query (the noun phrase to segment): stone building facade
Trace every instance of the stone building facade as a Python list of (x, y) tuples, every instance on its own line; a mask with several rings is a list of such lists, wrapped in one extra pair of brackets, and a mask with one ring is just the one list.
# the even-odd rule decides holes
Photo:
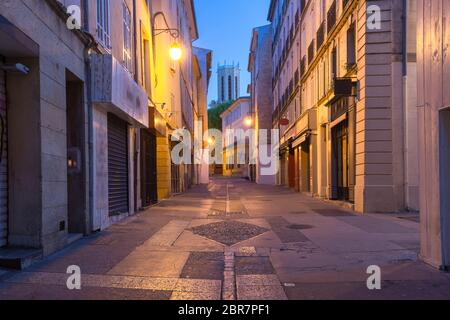
[(198, 174), (196, 184), (209, 184), (209, 145), (207, 137), (208, 127), (208, 89), (211, 76), (212, 58), (213, 54), (211, 50), (197, 47), (193, 47), (194, 65), (198, 67), (198, 72), (195, 77), (194, 95), (197, 102), (198, 109), (197, 110), (197, 122), (199, 127), (195, 127), (198, 151), (195, 156), (197, 157), (196, 161)]
[[(195, 167), (187, 164), (176, 165), (171, 161), (171, 150), (178, 142), (172, 140), (173, 132), (184, 127), (190, 131), (193, 137), (194, 129), (194, 123), (197, 116), (195, 111), (197, 107), (193, 90), (194, 75), (192, 42), (198, 38), (198, 32), (193, 1), (189, 0), (153, 1), (151, 5), (155, 17), (154, 22), (155, 29), (173, 28), (178, 30), (178, 37), (174, 38), (173, 34), (165, 32), (155, 37), (156, 54), (155, 59), (155, 77), (154, 97), (155, 107), (159, 115), (159, 125), (164, 129), (165, 133), (157, 136), (157, 146), (158, 198), (163, 199), (171, 195), (185, 191), (195, 180)], [(167, 54), (174, 43), (178, 43), (183, 51), (183, 56), (180, 61), (172, 61)], [(169, 26), (166, 26), (164, 19), (158, 12), (163, 14)]]
[[(134, 0), (113, 1), (109, 0), (21, 0), (0, 2), (0, 253), (0, 264), (22, 269), (31, 259), (53, 253), (85, 235), (102, 230), (173, 193), (169, 141), (172, 130), (185, 126), (193, 133), (195, 120), (205, 116), (207, 84), (210, 76), (210, 51), (200, 51), (198, 64), (192, 52), (192, 41), (198, 37), (193, 1), (161, 1), (158, 8), (158, 1)], [(170, 60), (169, 51), (173, 39), (165, 31), (168, 27), (160, 20), (165, 13), (174, 29), (178, 31), (183, 58), (179, 64)], [(195, 170), (177, 167), (177, 185), (181, 191), (199, 175)], [(74, 12), (67, 9), (73, 5), (78, 6), (81, 14), (80, 28), (71, 28), (69, 23)], [(18, 247), (26, 250), (14, 251)]]
[(273, 129), (280, 129), (280, 168), (276, 183), (300, 190), (299, 189), (298, 173), (296, 176), (295, 170), (294, 151), (289, 146), (291, 141), (296, 135), (295, 121), (301, 114), (299, 78), (301, 57), (300, 54), (300, 18), (302, 1), (286, 1), (271, 1), (268, 19), (272, 24), (272, 75), (273, 107), (272, 111), (273, 117)]
[[(49, 254), (65, 246), (90, 230), (89, 199), (89, 161), (87, 87), (85, 56), (89, 38), (81, 32), (69, 30), (66, 25), (67, 15), (59, 3), (53, 0), (39, 1), (0, 1), (0, 112), (2, 116), (2, 137), (1, 182), (0, 246), (33, 248), (38, 249), (36, 255)], [(68, 163), (70, 153), (77, 157)]]
[[(274, 118), (281, 129), (282, 170), (280, 182), (305, 193), (324, 198), (342, 201), (358, 212), (389, 212), (407, 209), (417, 209), (418, 183), (414, 154), (417, 154), (417, 146), (414, 142), (415, 115), (414, 111), (415, 53), (407, 43), (408, 39), (402, 37), (408, 26), (404, 21), (413, 21), (414, 15), (410, 2), (346, 0), (292, 1), (272, 1), (269, 18), (274, 24)], [(281, 52), (281, 64), (289, 65), (293, 53), (298, 54), (299, 74), (293, 71), (294, 86), (287, 86), (287, 77), (280, 91), (278, 74), (283, 75), (283, 68), (278, 68), (277, 52)], [(373, 27), (371, 19), (380, 20)], [(300, 99), (300, 104), (296, 107), (295, 99)], [(285, 44), (285, 49), (279, 49), (280, 44)], [(401, 11), (407, 19), (401, 20)], [(280, 35), (287, 40), (277, 40)]]
[(448, 26), (450, 7), (450, 1), (430, 1), (417, 0), (417, 57), (418, 61), (417, 70), (418, 117), (419, 121), (418, 131), (419, 135), (418, 144), (420, 148), (420, 181), (421, 241), (421, 258), (429, 264), (446, 271), (450, 270), (450, 202), (448, 197), (450, 188), (450, 108), (450, 93), (445, 87), (450, 77), (449, 59), (445, 52), (450, 40), (445, 30)]
[[(151, 59), (151, 47), (147, 47), (147, 53), (141, 49), (144, 42), (144, 35), (152, 35), (150, 12), (145, 1), (101, 1), (89, 2), (87, 10), (89, 16), (86, 27), (95, 39), (100, 53), (91, 56), (93, 119), (93, 161), (94, 165), (93, 198), (94, 207), (93, 214), (93, 230), (101, 230), (118, 221), (138, 211), (141, 207), (141, 197), (139, 193), (140, 143), (141, 129), (149, 127), (149, 111), (151, 95), (151, 83), (146, 84), (144, 79), (151, 79), (149, 64), (144, 64), (142, 54), (147, 54), (147, 59)], [(145, 7), (138, 11), (138, 4)], [(140, 31), (135, 30), (136, 26), (140, 26)]]
[(252, 106), (250, 97), (240, 97), (225, 111), (221, 114), (222, 122), (223, 171), (223, 175), (229, 177), (231, 176), (252, 179), (252, 168), (250, 158), (255, 144), (250, 135), (246, 135), (249, 129), (254, 129), (254, 125), (253, 122), (247, 122), (252, 114)]
[[(272, 86), (272, 56), (271, 52), (272, 48), (272, 25), (267, 25), (253, 29), (249, 59), (248, 70), (251, 74), (251, 79), (250, 90), (252, 102), (252, 117), (254, 122), (255, 136), (256, 154), (259, 155), (260, 149), (260, 130), (267, 130), (267, 150), (272, 150), (272, 141), (271, 141), (273, 97)], [(271, 175), (263, 174), (263, 168), (268, 168), (267, 164), (262, 164), (261, 159), (258, 155), (256, 160), (255, 169), (255, 182), (259, 184), (264, 184), (275, 185), (277, 176)]]

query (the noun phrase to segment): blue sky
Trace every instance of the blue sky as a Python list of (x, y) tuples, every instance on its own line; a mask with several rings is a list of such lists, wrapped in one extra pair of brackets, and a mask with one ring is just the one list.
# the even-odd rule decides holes
[(217, 62), (223, 64), (225, 60), (229, 63), (240, 63), (241, 71), (241, 95), (246, 95), (248, 85), (250, 81), (250, 75), (247, 71), (248, 59), (252, 28), (264, 25), (268, 23), (267, 18), (270, 0), (194, 0), (196, 11), (200, 38), (193, 45), (213, 50), (213, 73), (210, 84), (208, 101), (217, 99)]

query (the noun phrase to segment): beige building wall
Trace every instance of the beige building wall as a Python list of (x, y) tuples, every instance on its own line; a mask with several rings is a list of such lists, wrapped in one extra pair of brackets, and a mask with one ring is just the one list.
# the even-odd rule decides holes
[[(263, 170), (267, 170), (272, 164), (263, 164), (259, 154), (263, 149), (270, 153), (272, 150), (271, 131), (273, 123), (272, 110), (273, 110), (272, 73), (272, 56), (271, 52), (272, 44), (272, 25), (266, 25), (254, 29), (252, 35), (251, 48), (250, 50), (248, 70), (251, 74), (251, 81), (250, 90), (252, 101), (252, 117), (254, 122), (256, 151), (255, 150), (256, 161), (255, 170), (256, 172), (255, 183), (272, 185), (276, 184), (277, 175), (263, 174)], [(262, 130), (266, 131), (266, 143), (262, 144)], [(279, 141), (274, 141), (275, 145)]]
[[(164, 29), (168, 27), (179, 31), (179, 35), (176, 39), (166, 32), (159, 34), (155, 37), (155, 57), (154, 100), (155, 107), (162, 116), (161, 121), (166, 124), (167, 133), (165, 137), (158, 137), (158, 150), (164, 154), (159, 156), (157, 162), (158, 178), (158, 195), (160, 199), (168, 198), (172, 192), (171, 160), (166, 158), (170, 153), (171, 148), (169, 140), (174, 130), (186, 127), (193, 133), (194, 116), (196, 107), (193, 91), (194, 86), (192, 43), (198, 37), (193, 2), (186, 0), (158, 0), (152, 1), (153, 21), (155, 29)], [(172, 61), (169, 54), (170, 48), (176, 42), (183, 49), (183, 57), (179, 62)], [(179, 185), (182, 192), (186, 186), (185, 176), (192, 169), (184, 166), (177, 169), (181, 178)], [(165, 25), (163, 17), (156, 13), (163, 12), (169, 26)]]
[(198, 63), (198, 73), (195, 80), (194, 92), (198, 106), (198, 124), (196, 141), (199, 149), (195, 159), (201, 164), (196, 164), (197, 172), (197, 184), (209, 184), (209, 164), (210, 152), (209, 148), (208, 123), (208, 98), (209, 82), (211, 77), (212, 51), (207, 49), (194, 47), (193, 52), (195, 59), (197, 65)]
[[(78, 32), (69, 31), (66, 27), (66, 23), (56, 1), (0, 1), (0, 18), (2, 22), (0, 28), (0, 63), (22, 63), (30, 69), (27, 75), (6, 73), (9, 148), (8, 153), (9, 181), (8, 213), (9, 217), (7, 245), (14, 246), (42, 249), (44, 255), (48, 255), (64, 247), (70, 242), (69, 229), (69, 214), (67, 152), (67, 96), (69, 80), (77, 80), (81, 90), (81, 99), (85, 90), (85, 68), (84, 59), (86, 39)], [(89, 165), (87, 153), (83, 153), (81, 159), (84, 168), (80, 175), (85, 181), (86, 193), (79, 198), (80, 209), (79, 217), (81, 224), (79, 232), (89, 234), (88, 191), (89, 177), (86, 169)], [(87, 135), (87, 124), (82, 117), (78, 130)], [(85, 100), (78, 105), (83, 112), (88, 112)], [(79, 146), (88, 149), (87, 139)]]
[[(242, 97), (237, 100), (225, 111), (221, 114), (222, 122), (222, 135), (223, 157), (223, 175), (228, 177), (233, 176), (245, 178), (250, 178), (250, 170), (249, 161), (244, 162), (239, 160), (238, 153), (244, 151), (239, 148), (247, 148), (244, 140), (238, 141), (236, 136), (232, 136), (235, 134), (239, 134), (239, 130), (244, 133), (248, 133), (254, 128), (253, 125), (249, 128), (246, 124), (246, 118), (251, 115), (251, 97)], [(250, 158), (250, 151), (254, 149), (250, 146), (255, 144), (250, 135), (249, 137), (248, 150), (246, 149), (246, 159)]]
[[(154, 73), (154, 66), (150, 63), (153, 59), (151, 12), (145, 0), (126, 0), (122, 1), (110, 1), (109, 14), (109, 38), (102, 38), (98, 31), (98, 11), (97, 2), (89, 2), (87, 6), (89, 22), (89, 31), (96, 40), (96, 48), (99, 53), (90, 56), (93, 79), (93, 88), (94, 164), (94, 197), (93, 230), (103, 229), (138, 211), (142, 205), (140, 185), (140, 161), (136, 161), (135, 154), (140, 160), (140, 129), (149, 129), (150, 125), (149, 109), (153, 93), (151, 83)], [(128, 212), (117, 214), (110, 213), (108, 158), (107, 152), (108, 148), (108, 114), (113, 114), (128, 124)], [(125, 11), (129, 12), (130, 18), (128, 22), (130, 30), (129, 35), (130, 50), (126, 54), (125, 47), (125, 34), (129, 32), (125, 30), (124, 21)]]
[(418, 144), (420, 148), (419, 156), (420, 162), (420, 194), (421, 226), (421, 250), (420, 255), (423, 260), (436, 267), (448, 271), (450, 264), (450, 215), (449, 194), (450, 133), (450, 118), (449, 114), (450, 94), (446, 87), (450, 79), (450, 70), (448, 57), (445, 53), (445, 49), (449, 44), (449, 37), (445, 35), (445, 30), (448, 29), (450, 6), (450, 1), (429, 1), (417, 0), (417, 44), (418, 116), (419, 122), (418, 129), (419, 135)]
[[(285, 29), (276, 25), (289, 20), (291, 6), (298, 7), (300, 11), (298, 43), (298, 56), (300, 74), (299, 87), (300, 107), (297, 109), (279, 95), (279, 84), (287, 83), (283, 72), (277, 73), (278, 58), (277, 54), (281, 51), (284, 58), (283, 49), (285, 45), (274, 40), (274, 103), (275, 119), (289, 118), (289, 126), (281, 126), (281, 146), (291, 151), (291, 156), (282, 156), (281, 182), (301, 191), (306, 190), (313, 195), (325, 198), (335, 198), (337, 194), (335, 176), (336, 168), (334, 162), (336, 151), (334, 137), (342, 121), (348, 122), (347, 135), (349, 154), (343, 161), (348, 163), (350, 185), (348, 189), (350, 206), (360, 212), (390, 212), (408, 209), (418, 210), (417, 142), (416, 115), (414, 111), (415, 99), (415, 50), (413, 46), (416, 37), (408, 31), (406, 39), (401, 36), (415, 24), (414, 1), (407, 1), (404, 9), (402, 1), (378, 1), (374, 2), (358, 0), (341, 1), (325, 0), (321, 1), (305, 1), (303, 8), (300, 1), (289, 1), (284, 12), (280, 1), (272, 1), (270, 15), (274, 28), (275, 40)], [(349, 109), (339, 118), (339, 103), (343, 103), (335, 92), (334, 77), (340, 80), (350, 79), (354, 86), (348, 96)], [(368, 7), (375, 4), (380, 7), (381, 29), (373, 30), (367, 27)], [(356, 41), (354, 63), (348, 64), (353, 59), (348, 54), (348, 43), (353, 39), (349, 29), (354, 24)], [(397, 13), (405, 11), (408, 25), (403, 26), (402, 15)], [(280, 102), (291, 107), (278, 107)], [(295, 162), (294, 171), (288, 162)], [(289, 67), (289, 54), (285, 64)], [(277, 9), (283, 12), (277, 16)], [(295, 182), (290, 181), (295, 174)]]
[(284, 152), (292, 139), (294, 139), (298, 134), (295, 123), (302, 113), (301, 100), (299, 81), (301, 56), (300, 54), (302, 46), (300, 25), (301, 5), (301, 1), (297, 0), (287, 1), (284, 7), (282, 1), (271, 1), (268, 20), (272, 22), (272, 42), (273, 48), (272, 65), (273, 83), (272, 81), (273, 95), (273, 128), (280, 130), (281, 167), (277, 179), (277, 183), (288, 186), (299, 183), (289, 182), (289, 175), (299, 175), (288, 171), (288, 163), (289, 155)]

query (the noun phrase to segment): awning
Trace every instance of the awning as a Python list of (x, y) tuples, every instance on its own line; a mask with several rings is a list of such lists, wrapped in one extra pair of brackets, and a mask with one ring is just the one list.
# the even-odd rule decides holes
[(294, 140), (292, 144), (292, 148), (296, 148), (297, 147), (303, 143), (306, 142), (307, 139), (309, 135), (308, 133), (305, 133), (303, 134)]

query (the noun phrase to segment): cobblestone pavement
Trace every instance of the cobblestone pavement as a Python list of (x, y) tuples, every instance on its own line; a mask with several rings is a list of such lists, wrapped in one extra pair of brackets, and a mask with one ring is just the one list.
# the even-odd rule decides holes
[[(419, 244), (419, 225), (417, 215), (407, 214), (378, 215), (374, 214), (356, 215), (331, 203), (301, 195), (282, 187), (258, 186), (243, 180), (217, 178), (208, 186), (194, 188), (186, 194), (169, 199), (102, 232), (83, 239), (69, 247), (22, 272), (0, 271), (0, 299), (213, 299), (237, 300), (263, 299), (450, 299), (450, 276), (435, 270), (417, 260)], [(372, 291), (367, 289), (367, 267), (378, 264), (382, 271), (382, 290)], [(82, 273), (82, 290), (67, 290), (67, 268), (72, 265), (80, 266)]]

